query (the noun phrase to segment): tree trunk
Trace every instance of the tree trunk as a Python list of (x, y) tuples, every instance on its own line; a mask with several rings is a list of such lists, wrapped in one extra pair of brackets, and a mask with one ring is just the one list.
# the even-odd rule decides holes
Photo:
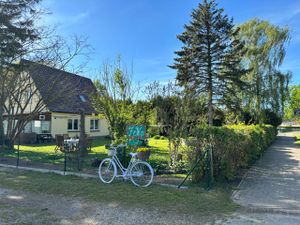
[(3, 146), (5, 144), (5, 140), (4, 125), (4, 120), (3, 115), (4, 111), (3, 104), (3, 96), (0, 96), (0, 146)]
[(261, 106), (261, 81), (260, 76), (261, 75), (257, 74), (256, 83), (256, 111), (257, 119), (259, 124), (262, 124)]
[(85, 129), (85, 116), (83, 112), (81, 112), (80, 115), (80, 130), (79, 147), (80, 155), (82, 156), (86, 156), (88, 154), (87, 151), (87, 143)]
[(210, 127), (213, 126), (213, 100), (212, 102), (213, 97), (213, 93), (212, 74), (212, 65), (211, 46), (211, 42), (209, 36), (209, 35), (211, 32), (209, 23), (207, 23), (207, 67), (208, 85), (207, 89), (208, 93), (208, 123)]
[(213, 86), (209, 85), (208, 92), (208, 118), (209, 126), (213, 126), (213, 110), (212, 95), (212, 87)]

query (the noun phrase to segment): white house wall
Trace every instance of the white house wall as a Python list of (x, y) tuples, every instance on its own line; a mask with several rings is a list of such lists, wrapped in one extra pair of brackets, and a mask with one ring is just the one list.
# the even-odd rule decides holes
[[(35, 85), (31, 77), (29, 77), (28, 82), (29, 87), (28, 92), (35, 93), (33, 94), (28, 94), (27, 96), (26, 92), (22, 93), (23, 95), (21, 104), (23, 104), (23, 107), (29, 96), (31, 97), (30, 102), (27, 104), (25, 109), (24, 110), (23, 114), (28, 114), (35, 110), (37, 106), (37, 104), (44, 104), (42, 99), (41, 98), (41, 94), (40, 96), (39, 90), (37, 90)], [(43, 110), (40, 111), (42, 112), (46, 112), (48, 111), (46, 107), (44, 106)], [(26, 76), (24, 77), (30, 76), (25, 72), (20, 76)], [(14, 113), (15, 115), (20, 114), (20, 111), (15, 111)], [(30, 90), (31, 88), (31, 92)]]
[[(79, 136), (80, 135), (80, 131), (69, 131), (68, 128), (68, 120), (71, 119), (78, 119), (79, 123), (78, 126), (80, 129), (80, 115), (76, 114), (60, 113), (52, 113), (51, 116), (51, 133), (54, 138), (56, 136), (54, 135), (63, 134), (67, 134), (71, 137)], [(85, 128), (86, 134), (92, 137), (105, 136), (109, 135), (108, 125), (105, 119), (101, 119), (97, 116), (88, 115), (86, 116), (85, 117)], [(93, 119), (99, 119), (99, 130), (95, 131), (91, 131), (90, 128), (90, 120)]]

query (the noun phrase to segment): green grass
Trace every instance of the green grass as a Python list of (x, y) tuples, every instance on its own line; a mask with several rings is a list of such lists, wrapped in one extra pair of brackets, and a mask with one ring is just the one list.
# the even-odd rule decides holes
[(88, 179), (72, 176), (62, 176), (54, 174), (45, 174), (34, 172), (22, 171), (10, 169), (0, 169), (0, 187), (5, 188), (36, 193), (41, 193), (74, 198), (80, 198), (90, 202), (112, 203), (126, 207), (140, 207), (149, 210), (159, 210), (163, 212), (173, 212), (192, 215), (190, 214), (201, 216), (214, 215), (214, 216), (233, 212), (238, 207), (230, 199), (228, 192), (221, 188), (216, 188), (210, 192), (200, 188), (182, 189), (181, 190), (155, 185), (145, 188), (138, 188), (134, 186), (129, 182), (118, 181), (108, 185), (102, 183), (96, 179)]
[[(38, 163), (57, 165), (63, 168), (64, 158), (64, 154), (59, 151), (55, 152), (55, 143), (46, 143), (44, 144), (22, 145), (19, 146), (20, 150), (20, 159), (26, 161)], [(92, 167), (90, 166), (92, 159), (97, 158), (106, 158), (106, 152), (104, 145), (110, 143), (110, 140), (103, 138), (98, 138), (92, 142), (92, 150), (84, 160), (83, 165), (84, 168)], [(0, 157), (3, 156), (14, 158), (17, 158), (17, 151), (10, 151), (8, 152), (0, 152)], [(70, 165), (69, 169), (77, 168), (75, 161), (75, 159), (73, 164), (68, 164)], [(15, 149), (19, 149), (17, 145), (15, 145)]]
[(295, 143), (299, 145), (300, 145), (300, 134), (298, 134), (296, 135), (296, 139)]
[[(64, 154), (59, 151), (57, 152), (54, 151), (55, 147), (55, 144), (51, 144), (46, 144), (20, 145), (20, 159), (32, 162), (47, 164), (55, 165), (59, 166), (63, 169), (64, 158)], [(163, 169), (168, 167), (169, 154), (168, 147), (168, 140), (159, 140), (149, 139), (149, 145), (151, 149), (151, 154), (149, 162), (150, 162), (154, 169), (163, 168)], [(88, 156), (84, 158), (83, 165), (83, 169), (85, 168), (92, 169), (91, 164), (92, 160), (96, 158), (102, 159), (107, 157), (107, 151), (105, 148), (105, 144), (109, 144), (112, 142), (108, 139), (104, 138), (98, 138), (92, 141), (92, 149)], [(17, 158), (17, 151), (12, 152), (5, 152), (5, 156), (8, 157)], [(70, 165), (70, 169), (77, 169), (75, 162), (74, 165)], [(0, 153), (0, 157), (4, 155), (4, 153)], [(15, 149), (19, 148), (16, 144)]]
[(163, 169), (168, 167), (169, 157), (169, 145), (168, 140), (158, 140), (150, 138), (148, 143), (151, 149), (151, 155), (149, 161), (152, 166), (154, 169), (158, 169), (163, 168)]

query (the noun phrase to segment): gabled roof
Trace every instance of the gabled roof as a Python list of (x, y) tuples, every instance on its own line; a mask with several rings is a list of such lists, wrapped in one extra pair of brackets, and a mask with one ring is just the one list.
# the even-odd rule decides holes
[(26, 69), (30, 74), (35, 84), (41, 95), (44, 102), (49, 110), (53, 112), (74, 113), (80, 113), (81, 111), (86, 114), (98, 113), (94, 109), (91, 103), (91, 96), (96, 93), (96, 89), (93, 83), (90, 79), (74, 74), (50, 67), (42, 64), (36, 63), (26, 60), (21, 61), (26, 65)]

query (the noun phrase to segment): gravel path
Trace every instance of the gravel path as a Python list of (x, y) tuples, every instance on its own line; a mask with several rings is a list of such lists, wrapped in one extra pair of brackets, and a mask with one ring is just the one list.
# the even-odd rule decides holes
[(150, 211), (138, 208), (124, 208), (113, 202), (109, 204), (94, 203), (90, 203), (78, 198), (73, 199), (60, 196), (23, 192), (17, 192), (13, 190), (5, 189), (0, 189), (0, 225), (14, 225), (25, 224), (40, 225), (55, 224), (66, 225), (81, 224), (85, 225), (108, 224), (112, 225), (117, 224), (131, 225), (140, 224), (146, 225), (149, 224), (170, 224), (174, 225), (185, 224), (213, 224), (215, 221), (203, 221), (203, 218), (197, 217), (197, 215), (185, 215), (162, 210)]

